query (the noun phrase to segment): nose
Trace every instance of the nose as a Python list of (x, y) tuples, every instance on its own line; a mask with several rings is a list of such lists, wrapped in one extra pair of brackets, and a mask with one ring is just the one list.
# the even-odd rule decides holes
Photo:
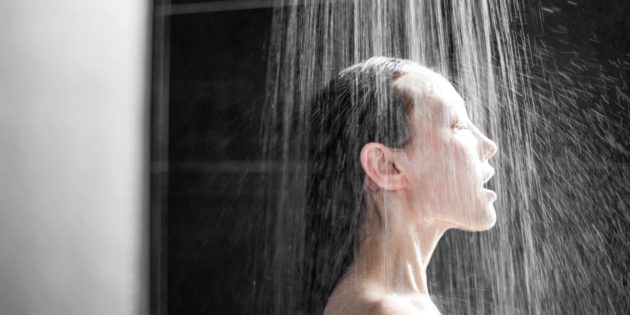
[(491, 140), (484, 135), (482, 135), (483, 151), (483, 159), (486, 160), (490, 158), (496, 154), (498, 149), (496, 143)]

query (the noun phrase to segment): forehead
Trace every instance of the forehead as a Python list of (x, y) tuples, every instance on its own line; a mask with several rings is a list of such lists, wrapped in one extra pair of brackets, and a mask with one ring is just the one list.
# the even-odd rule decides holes
[(396, 79), (394, 86), (402, 91), (406, 98), (415, 105), (421, 104), (423, 106), (413, 106), (414, 110), (448, 111), (452, 109), (464, 109), (464, 101), (449, 81), (441, 75), (427, 68), (417, 65), (412, 65), (405, 69), (405, 74)]

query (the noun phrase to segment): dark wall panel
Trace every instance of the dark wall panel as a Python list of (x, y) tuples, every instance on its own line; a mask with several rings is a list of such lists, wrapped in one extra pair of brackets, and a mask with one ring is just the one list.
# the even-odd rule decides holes
[(260, 118), (263, 108), (266, 61), (265, 41), (271, 21), (271, 9), (258, 9), (172, 16), (170, 22), (169, 176), (168, 211), (166, 228), (168, 237), (167, 278), (167, 305), (169, 314), (241, 314), (246, 312), (251, 299), (256, 232), (262, 219), (262, 192), (258, 161), (261, 157), (260, 130)]

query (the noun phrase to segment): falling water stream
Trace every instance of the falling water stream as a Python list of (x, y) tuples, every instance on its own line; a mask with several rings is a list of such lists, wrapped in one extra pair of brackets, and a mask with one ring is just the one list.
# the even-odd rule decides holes
[[(270, 179), (266, 226), (268, 237), (263, 251), (269, 265), (263, 266), (265, 278), (257, 289), (260, 296), (271, 297), (275, 314), (301, 314), (300, 298), (304, 285), (300, 277), (301, 263), (305, 260), (303, 248), (305, 231), (304, 212), (305, 175), (303, 171), (310, 115), (309, 101), (313, 94), (344, 68), (373, 56), (389, 56), (414, 60), (435, 70), (449, 79), (465, 100), (469, 115), (476, 125), (498, 144), (499, 152), (491, 161), (497, 172), (490, 184), (499, 196), (495, 204), (498, 221), (492, 230), (481, 233), (449, 231), (440, 242), (428, 268), (429, 292), (443, 314), (616, 314), (630, 309), (630, 288), (627, 282), (630, 270), (629, 247), (626, 229), (629, 225), (630, 167), (628, 163), (628, 140), (618, 136), (628, 123), (627, 97), (623, 91), (585, 107), (578, 107), (577, 101), (593, 97), (599, 86), (579, 86), (579, 77), (586, 61), (577, 62), (575, 73), (561, 73), (545, 66), (554, 53), (542, 43), (530, 40), (523, 31), (523, 12), (517, 1), (507, 0), (337, 0), (306, 1), (280, 0), (275, 8), (269, 53), (267, 92), (268, 115), (265, 119), (266, 157), (277, 162), (271, 172), (278, 175)], [(604, 76), (596, 81), (602, 86), (622, 84)], [(610, 119), (612, 112), (618, 119)]]

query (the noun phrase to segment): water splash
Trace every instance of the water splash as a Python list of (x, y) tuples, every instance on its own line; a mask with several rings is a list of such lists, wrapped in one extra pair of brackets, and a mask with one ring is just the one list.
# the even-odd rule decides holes
[[(550, 67), (554, 53), (542, 43), (528, 39), (523, 30), (525, 14), (516, 1), (379, 0), (313, 1), (281, 0), (275, 9), (267, 77), (268, 113), (265, 122), (266, 157), (277, 162), (270, 180), (264, 254), (270, 265), (261, 267), (265, 276), (257, 289), (262, 304), (271, 305), (274, 314), (299, 314), (303, 284), (300, 275), (304, 241), (304, 201), (305, 179), (303, 170), (308, 133), (311, 96), (343, 68), (376, 55), (406, 58), (434, 68), (452, 81), (464, 98), (471, 117), (500, 147), (499, 154), (492, 160), (498, 173), (491, 183), (500, 196), (496, 204), (498, 222), (492, 231), (479, 234), (450, 231), (441, 242), (429, 268), (430, 291), (444, 313), (487, 314), (529, 314), (614, 313), (629, 309), (628, 254), (616, 251), (629, 248), (625, 230), (630, 224), (627, 200), (629, 195), (628, 139), (617, 136), (629, 118), (627, 87), (599, 71), (601, 86), (622, 86), (608, 98), (587, 108), (578, 107), (577, 100), (596, 97), (598, 86), (580, 86), (579, 77), (597, 66), (575, 59), (572, 73)], [(558, 7), (539, 7), (544, 11), (554, 12)]]

